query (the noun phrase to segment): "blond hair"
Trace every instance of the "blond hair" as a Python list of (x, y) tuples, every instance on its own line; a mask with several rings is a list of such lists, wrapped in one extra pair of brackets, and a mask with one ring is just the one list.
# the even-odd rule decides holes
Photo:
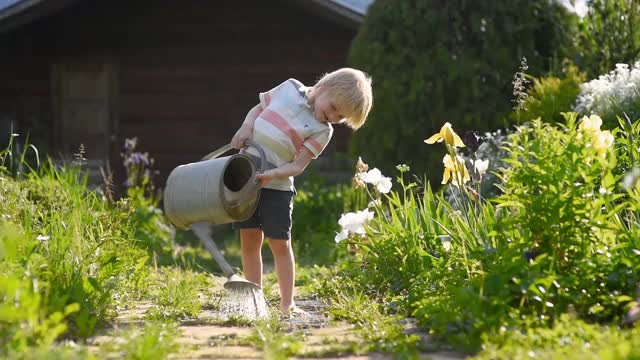
[(350, 68), (342, 68), (326, 74), (316, 83), (315, 87), (321, 88), (345, 107), (346, 124), (353, 129), (359, 129), (365, 122), (372, 106), (373, 98), (371, 84), (371, 78), (362, 71)]

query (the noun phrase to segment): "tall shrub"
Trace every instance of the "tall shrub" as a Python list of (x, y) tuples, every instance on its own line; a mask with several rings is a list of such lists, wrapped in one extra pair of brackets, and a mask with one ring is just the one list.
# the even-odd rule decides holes
[(501, 0), (476, 2), (461, 0), (412, 0), (400, 1), (380, 0), (374, 2), (353, 43), (350, 56), (351, 64), (372, 74), (375, 100), (368, 124), (356, 134), (353, 143), (353, 151), (363, 155), (365, 160), (375, 163), (388, 172), (400, 160), (419, 173), (424, 170), (439, 168), (441, 159), (431, 156), (428, 151), (416, 151), (426, 134), (434, 132), (446, 120), (463, 132), (468, 129), (483, 130), (493, 129), (503, 125), (503, 118), (511, 109), (512, 77), (523, 55), (527, 58), (531, 72), (535, 74), (546, 71), (557, 55), (562, 55), (563, 47), (569, 37), (566, 29), (574, 17), (554, 1)]
[(618, 63), (632, 63), (640, 58), (640, 29), (637, 25), (640, 20), (640, 3), (636, 0), (588, 0), (589, 9), (587, 15), (581, 20), (575, 43), (577, 48), (573, 55), (574, 61), (582, 70), (586, 72), (589, 78), (594, 78), (601, 74), (609, 72)]

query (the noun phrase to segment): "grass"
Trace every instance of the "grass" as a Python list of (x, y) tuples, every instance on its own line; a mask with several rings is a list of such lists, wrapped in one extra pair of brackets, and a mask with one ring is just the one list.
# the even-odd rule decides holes
[(114, 338), (108, 343), (101, 346), (98, 354), (99, 358), (117, 359), (140, 360), (166, 359), (172, 354), (177, 352), (180, 347), (176, 341), (177, 329), (174, 325), (163, 322), (146, 322), (143, 328), (134, 327), (118, 332), (114, 332)]
[(194, 318), (201, 312), (201, 304), (204, 300), (202, 294), (208, 293), (208, 289), (213, 286), (210, 278), (207, 274), (194, 272), (175, 267), (162, 267), (152, 273), (149, 289), (148, 300), (152, 302), (154, 306), (147, 314), (149, 319), (156, 319), (176, 320)]
[(256, 321), (252, 335), (246, 338), (243, 343), (257, 347), (263, 351), (265, 359), (277, 360), (286, 359), (297, 354), (302, 350), (303, 342), (303, 336), (301, 332), (288, 333), (274, 311), (265, 319)]

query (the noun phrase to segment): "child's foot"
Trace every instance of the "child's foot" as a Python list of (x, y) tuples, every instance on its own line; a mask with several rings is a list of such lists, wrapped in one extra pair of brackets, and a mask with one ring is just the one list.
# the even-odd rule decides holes
[(287, 311), (282, 311), (281, 309), (283, 316), (283, 318), (289, 318), (287, 319), (306, 317), (308, 316), (307, 312), (301, 308), (296, 306), (297, 305), (292, 305), (288, 307)]

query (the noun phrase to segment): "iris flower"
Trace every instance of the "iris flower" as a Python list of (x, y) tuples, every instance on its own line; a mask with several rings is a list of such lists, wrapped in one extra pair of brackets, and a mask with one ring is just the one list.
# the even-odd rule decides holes
[(613, 145), (614, 138), (610, 131), (599, 131), (593, 135), (592, 142), (592, 146), (601, 157), (605, 159), (607, 150)]
[(445, 143), (451, 146), (458, 147), (465, 147), (465, 146), (461, 138), (454, 132), (450, 123), (446, 122), (440, 130), (440, 132), (435, 134), (429, 138), (423, 141), (428, 144), (433, 144), (436, 142), (441, 142), (444, 140)]
[(442, 184), (447, 184), (451, 179), (452, 185), (459, 186), (471, 180), (470, 176), (464, 163), (464, 159), (460, 156), (456, 156), (455, 161), (448, 153), (443, 159), (443, 163), (445, 167), (443, 177)]
[(479, 176), (483, 176), (486, 172), (488, 168), (489, 163), (489, 159), (485, 160), (478, 159), (474, 161), (472, 159), (471, 161), (474, 166), (475, 171), (477, 172)]
[(336, 234), (335, 239), (336, 242), (340, 242), (343, 240), (347, 239), (350, 234), (357, 234), (364, 235), (365, 233), (364, 225), (373, 218), (375, 212), (372, 212), (367, 209), (361, 211), (355, 212), (349, 212), (342, 215), (338, 222), (341, 227), (342, 228), (340, 232)]
[(600, 128), (602, 124), (602, 119), (597, 115), (592, 115), (588, 117), (586, 116), (582, 117), (579, 127), (580, 130), (595, 131), (600, 131)]
[[(592, 115), (588, 117), (584, 115), (579, 125), (579, 129), (591, 135), (591, 145), (602, 158), (606, 157), (606, 152), (613, 144), (614, 138), (610, 131), (599, 130), (602, 124), (601, 118), (597, 115)], [(578, 138), (581, 138), (582, 133), (578, 133)]]
[(356, 178), (365, 183), (371, 184), (375, 186), (377, 190), (381, 193), (388, 193), (392, 187), (392, 183), (391, 178), (383, 176), (383, 175), (379, 169), (375, 168), (366, 172), (361, 172), (356, 174)]

